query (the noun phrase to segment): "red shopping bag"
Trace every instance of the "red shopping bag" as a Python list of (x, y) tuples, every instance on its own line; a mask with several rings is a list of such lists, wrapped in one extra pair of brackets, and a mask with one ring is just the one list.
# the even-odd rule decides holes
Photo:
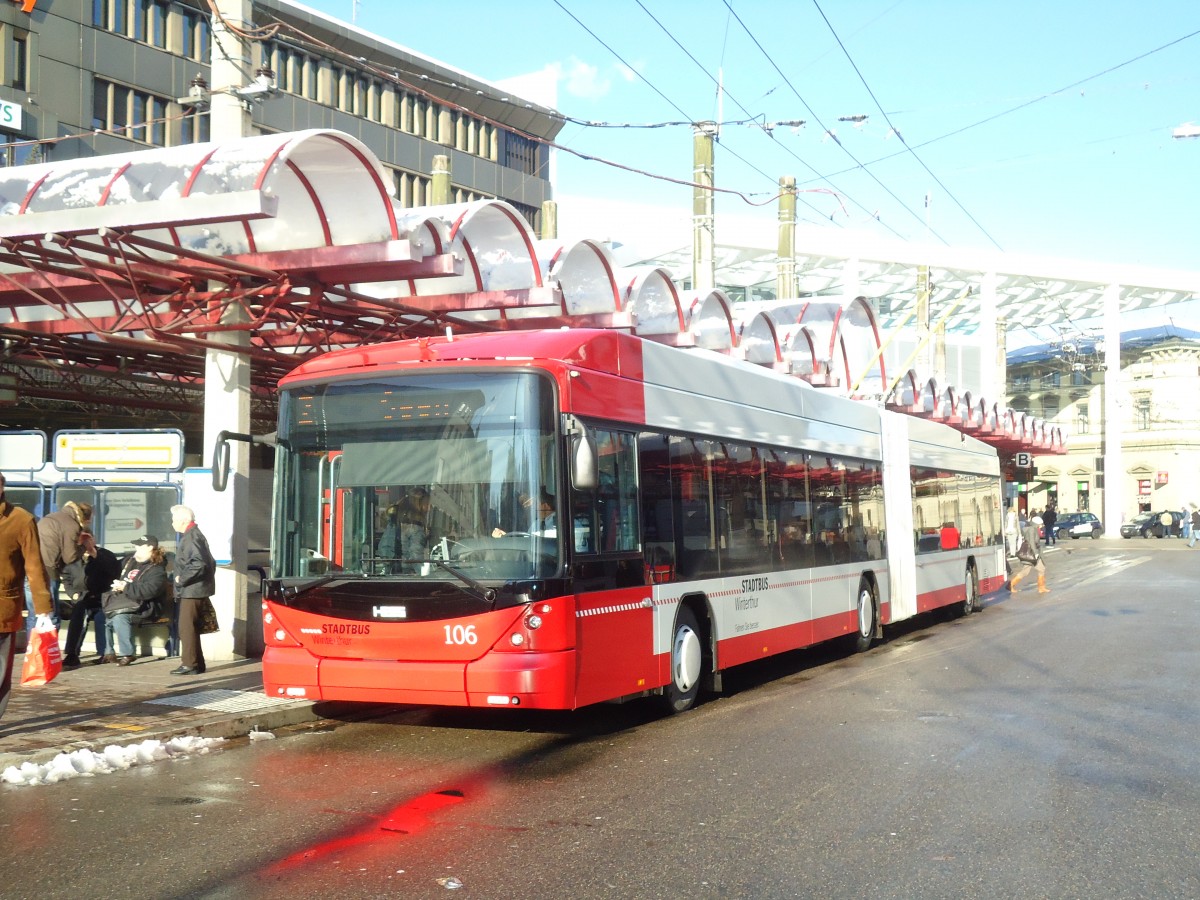
[(49, 683), (58, 675), (62, 667), (62, 657), (58, 642), (57, 632), (52, 630), (33, 630), (30, 635), (29, 645), (26, 650), (22, 675), (21, 684), (29, 686), (41, 686)]

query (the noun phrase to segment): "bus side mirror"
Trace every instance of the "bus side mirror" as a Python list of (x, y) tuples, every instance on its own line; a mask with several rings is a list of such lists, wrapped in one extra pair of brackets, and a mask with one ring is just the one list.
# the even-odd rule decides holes
[(214, 448), (212, 463), (212, 484), (214, 492), (223, 492), (227, 486), (230, 468), (230, 452), (229, 441), (234, 440), (260, 444), (275, 445), (276, 441), (276, 433), (258, 436), (221, 430), (218, 434)]
[(567, 432), (571, 443), (570, 466), (571, 486), (577, 491), (586, 491), (595, 490), (598, 485), (598, 469), (596, 440), (591, 430), (571, 416), (571, 420)]

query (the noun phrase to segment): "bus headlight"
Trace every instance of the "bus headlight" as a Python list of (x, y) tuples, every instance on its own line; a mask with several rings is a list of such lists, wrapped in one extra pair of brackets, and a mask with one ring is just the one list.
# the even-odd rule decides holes
[(525, 641), (524, 637), (520, 632), (516, 632), (510, 635), (510, 641), (513, 646), (518, 647), (523, 645)]
[(542, 626), (542, 618), (535, 614), (530, 614), (525, 620), (525, 626), (531, 630), (536, 630)]
[(280, 628), (274, 632), (274, 636), (277, 641), (282, 642), (287, 639), (287, 634), (284, 629)]

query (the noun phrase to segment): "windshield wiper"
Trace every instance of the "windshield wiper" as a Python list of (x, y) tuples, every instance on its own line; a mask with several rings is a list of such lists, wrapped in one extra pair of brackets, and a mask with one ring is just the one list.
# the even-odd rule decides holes
[(429, 561), (448, 572), (473, 589), (477, 596), (485, 602), (490, 604), (495, 601), (496, 593), (495, 589), (487, 587), (450, 564), (440, 559), (430, 559)]

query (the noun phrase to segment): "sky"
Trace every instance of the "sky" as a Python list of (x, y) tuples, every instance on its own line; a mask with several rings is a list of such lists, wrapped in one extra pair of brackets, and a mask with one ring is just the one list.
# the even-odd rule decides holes
[[(651, 217), (645, 206), (668, 207), (690, 216), (693, 190), (685, 184), (692, 174), (692, 121), (721, 121), (714, 164), (718, 213), (752, 217), (774, 229), (778, 177), (792, 174), (799, 184), (798, 222), (816, 227), (860, 231), (888, 239), (1199, 271), (1197, 213), (1200, 208), (1200, 138), (1174, 139), (1172, 130), (1200, 119), (1200, 5), (1184, 0), (1134, 2), (1054, 0), (623, 0), (528, 0), (518, 5), (468, 0), (439, 4), (376, 0), (304, 0), (306, 5), (493, 83), (540, 71), (555, 83), (558, 111), (579, 122), (651, 127), (604, 127), (569, 122), (559, 133), (555, 190), (561, 224), (605, 205), (621, 205), (629, 217)], [(717, 234), (718, 244), (737, 244), (738, 234)]]

